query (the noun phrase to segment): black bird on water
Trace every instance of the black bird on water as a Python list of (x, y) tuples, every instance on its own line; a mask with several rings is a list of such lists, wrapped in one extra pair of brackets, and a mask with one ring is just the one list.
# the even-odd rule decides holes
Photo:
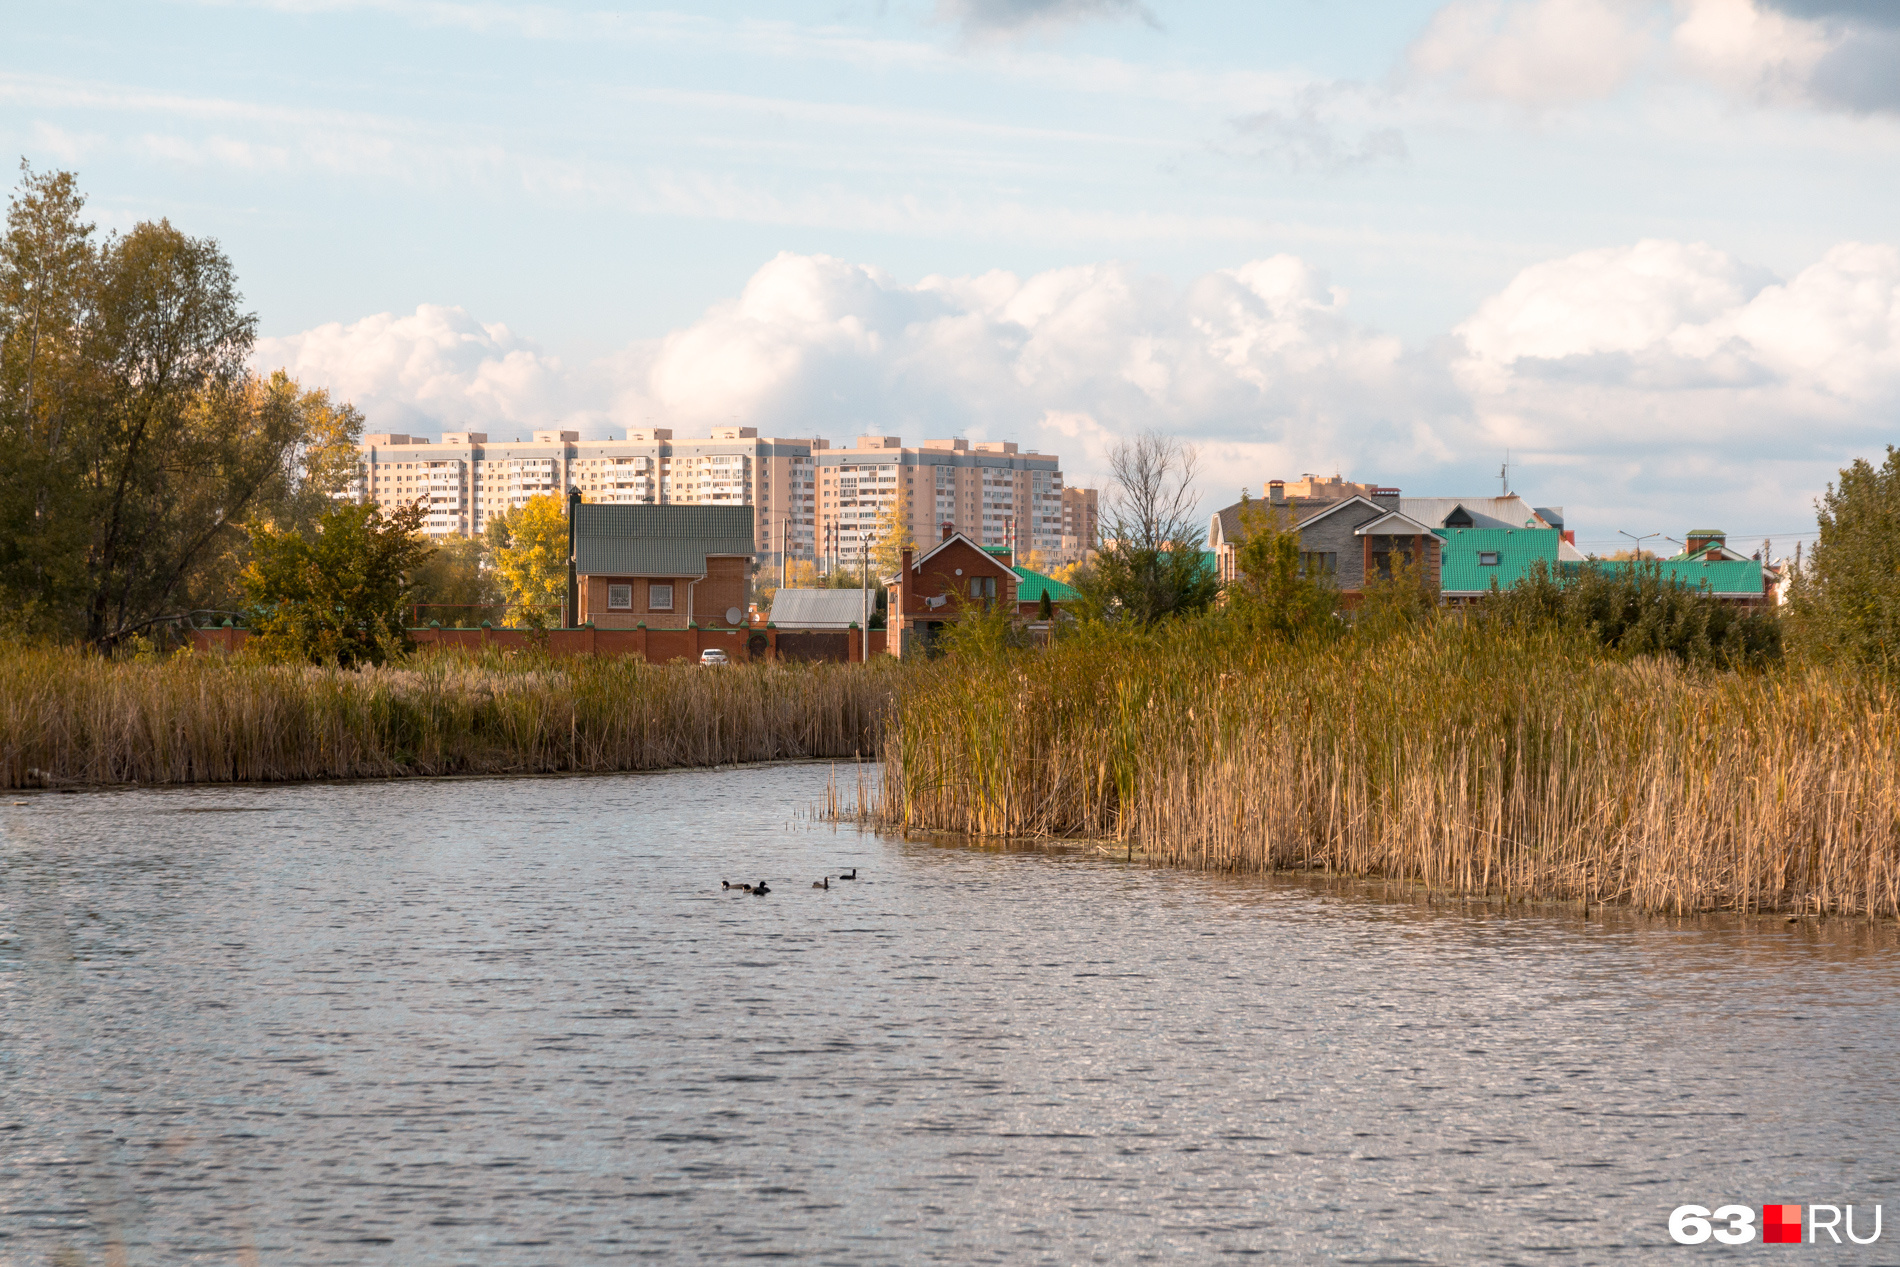
[(826, 890), (828, 891), (829, 885), (829, 877), (826, 877), (818, 882), (813, 882), (811, 887)]
[(741, 883), (736, 885), (728, 881), (722, 880), (722, 890), (737, 890), (749, 893), (753, 891), (753, 886)]
[(857, 870), (855, 867), (848, 873), (841, 873), (838, 878), (841, 880), (855, 880), (857, 877)]
[(755, 886), (751, 886), (748, 891), (755, 895), (764, 895), (769, 894), (771, 890), (767, 886), (766, 881), (762, 879)]

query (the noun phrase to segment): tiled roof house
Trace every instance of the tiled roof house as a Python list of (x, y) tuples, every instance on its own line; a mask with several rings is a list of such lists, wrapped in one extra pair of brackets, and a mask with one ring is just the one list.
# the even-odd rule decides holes
[(637, 628), (737, 627), (745, 623), (747, 586), (754, 551), (752, 506), (586, 504), (576, 491), (569, 497), (570, 563), (569, 610), (572, 625), (592, 624), (599, 628)]

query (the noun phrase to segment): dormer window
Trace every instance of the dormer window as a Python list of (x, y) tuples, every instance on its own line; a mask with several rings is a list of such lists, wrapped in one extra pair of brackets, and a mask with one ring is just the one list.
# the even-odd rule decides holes
[(1459, 505), (1454, 507), (1452, 511), (1445, 517), (1442, 526), (1449, 528), (1468, 528), (1473, 526), (1474, 521), (1471, 515), (1463, 506)]
[(1496, 551), (1479, 551), (1478, 556), (1478, 562), (1480, 566), (1498, 566), (1500, 562), (1500, 553)]

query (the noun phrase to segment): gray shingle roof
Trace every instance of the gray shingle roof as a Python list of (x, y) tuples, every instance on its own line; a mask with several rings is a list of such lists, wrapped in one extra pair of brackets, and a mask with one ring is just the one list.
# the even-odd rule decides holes
[(699, 506), (583, 504), (575, 508), (576, 571), (583, 575), (676, 576), (704, 575), (708, 555), (755, 555), (753, 507), (747, 506)]

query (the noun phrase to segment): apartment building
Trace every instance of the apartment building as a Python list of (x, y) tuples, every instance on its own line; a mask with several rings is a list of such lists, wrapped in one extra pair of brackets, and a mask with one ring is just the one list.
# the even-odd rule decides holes
[(1062, 544), (1054, 560), (1058, 563), (1080, 562), (1099, 547), (1100, 535), (1098, 489), (1064, 487), (1061, 494), (1062, 525), (1061, 530)]
[(917, 542), (938, 541), (944, 523), (986, 546), (1008, 546), (1024, 557), (1032, 550), (1057, 563), (1080, 558), (1097, 539), (1095, 490), (1065, 488), (1058, 456), (1021, 451), (1016, 443), (927, 440), (921, 447), (904, 448), (899, 437), (861, 436), (847, 449), (816, 438), (760, 438), (756, 428), (723, 425), (704, 438), (678, 438), (667, 428), (631, 428), (622, 440), (581, 440), (574, 430), (533, 431), (529, 439), (497, 440), (480, 431), (448, 432), (438, 441), (392, 433), (364, 436), (352, 496), (390, 509), (426, 498), (425, 532), (433, 538), (480, 534), (494, 516), (534, 498), (578, 489), (589, 504), (752, 505), (757, 562), (775, 570), (785, 558), (846, 565), (876, 537), (876, 523), (906, 496), (912, 535)]
[(392, 509), (426, 497), (425, 533), (433, 538), (480, 534), (491, 518), (534, 497), (579, 489), (588, 503), (623, 504), (743, 505), (756, 507), (755, 543), (760, 561), (777, 565), (781, 548), (792, 558), (814, 558), (816, 479), (811, 453), (823, 440), (760, 438), (755, 427), (717, 427), (709, 437), (677, 440), (668, 428), (631, 429), (624, 440), (582, 441), (575, 431), (535, 431), (528, 440), (499, 441), (482, 432), (448, 432), (437, 442), (401, 434), (372, 434), (361, 440), (358, 475), (348, 495)]
[(907, 497), (909, 526), (914, 542), (939, 541), (944, 523), (984, 546), (1010, 546), (1022, 555), (1034, 549), (1052, 557), (1063, 551), (1063, 479), (1058, 456), (1020, 450), (1017, 443), (927, 439), (921, 447), (905, 448), (899, 437), (865, 436), (848, 448), (813, 447), (818, 476), (817, 521), (821, 553), (828, 562), (847, 564), (875, 541), (878, 521)]

